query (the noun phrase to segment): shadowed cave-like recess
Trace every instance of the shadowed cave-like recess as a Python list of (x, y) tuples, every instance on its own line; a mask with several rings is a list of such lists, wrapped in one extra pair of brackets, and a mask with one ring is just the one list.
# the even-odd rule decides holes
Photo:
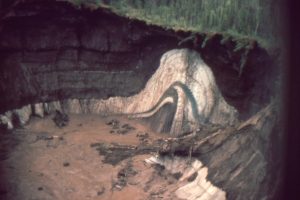
[[(142, 118), (157, 131), (168, 132), (179, 137), (169, 141), (158, 150), (162, 155), (170, 153), (198, 158), (208, 169), (208, 181), (225, 191), (227, 199), (275, 199), (280, 183), (281, 155), (280, 145), (281, 133), (279, 107), (279, 74), (277, 57), (271, 55), (255, 41), (250, 39), (239, 40), (216, 33), (199, 33), (195, 35), (186, 31), (176, 31), (119, 16), (103, 8), (92, 10), (85, 8), (78, 8), (66, 2), (29, 0), (17, 4), (1, 14), (0, 35), (0, 102), (1, 124), (13, 127), (25, 125), (31, 115), (43, 115), (56, 109), (72, 113), (127, 114), (134, 118)], [(205, 77), (209, 82), (208, 86), (198, 86)], [(204, 96), (209, 108), (200, 108)], [(197, 135), (180, 136), (188, 131), (194, 131)], [(196, 121), (194, 125), (188, 124), (190, 119)], [(143, 103), (146, 97), (154, 102), (150, 102)], [(158, 94), (151, 97), (151, 91)], [(200, 120), (195, 118), (201, 118), (201, 112), (204, 117)], [(188, 123), (186, 130), (182, 127)], [(186, 74), (182, 78), (179, 73)]]

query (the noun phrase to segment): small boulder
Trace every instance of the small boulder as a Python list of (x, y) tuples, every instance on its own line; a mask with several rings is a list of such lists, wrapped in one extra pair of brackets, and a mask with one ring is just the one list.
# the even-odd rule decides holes
[(29, 121), (30, 117), (32, 114), (32, 110), (30, 105), (26, 105), (28, 106), (23, 106), (22, 108), (14, 110), (12, 116), (12, 120), (14, 124), (12, 125), (20, 126), (22, 127), (23, 126)]
[(44, 108), (43, 103), (38, 103), (33, 105), (32, 106), (33, 110), (33, 114), (36, 116), (43, 118), (44, 116)]
[(11, 118), (11, 113), (7, 113), (9, 112), (5, 113), (4, 115), (0, 115), (0, 128), (2, 129), (9, 130), (13, 129), (13, 126)]
[(69, 121), (69, 116), (66, 114), (58, 110), (57, 109), (54, 117), (53, 120), (55, 122), (56, 126), (60, 127), (60, 128), (65, 126), (68, 125)]

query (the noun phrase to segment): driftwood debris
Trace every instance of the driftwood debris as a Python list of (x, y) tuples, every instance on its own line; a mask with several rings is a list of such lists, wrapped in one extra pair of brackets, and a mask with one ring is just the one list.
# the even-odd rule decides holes
[(91, 147), (96, 149), (99, 153), (99, 155), (103, 155), (104, 157), (103, 163), (108, 163), (113, 165), (117, 165), (120, 162), (135, 155), (147, 154), (153, 152), (157, 152), (159, 148), (159, 145), (149, 144), (151, 145), (140, 145), (136, 146), (132, 145), (123, 145), (116, 143), (106, 144), (108, 143), (95, 143), (91, 144)]
[(209, 151), (216, 147), (234, 131), (232, 127), (224, 129), (218, 129), (213, 133), (206, 133), (207, 137), (200, 139), (204, 135), (202, 131), (197, 132), (193, 132), (187, 135), (181, 137), (175, 138), (159, 139), (149, 143), (145, 143), (141, 142), (138, 146), (130, 145), (123, 145), (116, 143), (109, 143), (111, 144), (103, 143), (95, 143), (91, 144), (91, 147), (96, 149), (99, 153), (99, 154), (104, 156), (104, 162), (114, 165), (118, 164), (121, 161), (131, 157), (137, 155), (152, 153), (158, 153), (162, 155), (166, 155), (167, 154), (172, 155), (191, 156), (195, 156)]
[(97, 143), (91, 144), (91, 147), (95, 147), (99, 154), (104, 156), (104, 162), (114, 165), (118, 164), (119, 162), (132, 156), (137, 155), (153, 153), (157, 153), (161, 155), (173, 155), (193, 157), (198, 157), (205, 154), (210, 153), (217, 149), (227, 141), (231, 140), (235, 136), (246, 133), (250, 133), (254, 131), (258, 131), (262, 127), (264, 123), (264, 119), (268, 119), (272, 116), (271, 107), (272, 106), (268, 106), (259, 113), (253, 117), (248, 120), (238, 124), (235, 126), (229, 126), (225, 127), (219, 126), (209, 126), (203, 127), (199, 130), (184, 135), (179, 137), (172, 137), (164, 139), (159, 139), (152, 142), (146, 143), (141, 142), (138, 146), (130, 145), (122, 145), (115, 143), (108, 144), (104, 143)]

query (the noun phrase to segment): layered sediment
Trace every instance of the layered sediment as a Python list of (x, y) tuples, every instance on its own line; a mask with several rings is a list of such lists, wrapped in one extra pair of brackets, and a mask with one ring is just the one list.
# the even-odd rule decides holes
[(98, 99), (84, 100), (73, 99), (60, 102), (40, 103), (31, 106), (26, 106), (20, 109), (14, 110), (11, 116), (10, 112), (2, 116), (3, 123), (7, 123), (7, 127), (11, 128), (11, 121), (13, 116), (17, 116), (20, 125), (24, 125), (28, 121), (31, 114), (43, 117), (44, 113), (48, 113), (58, 110), (70, 113), (96, 113), (104, 115), (125, 115), (132, 118), (144, 119), (150, 123), (155, 131), (160, 132), (166, 132), (175, 135), (179, 135), (185, 132), (195, 131), (203, 124), (208, 123), (222, 125), (233, 125), (237, 119), (237, 110), (226, 103), (217, 86), (211, 70), (203, 61), (197, 52), (186, 49), (180, 50), (173, 50), (166, 53), (162, 56), (159, 67), (148, 81), (144, 89), (136, 95), (128, 97), (112, 97), (105, 100)]
[[(253, 40), (239, 41), (221, 34), (200, 33), (193, 37), (191, 32), (167, 30), (162, 27), (148, 25), (143, 22), (119, 16), (106, 9), (91, 10), (84, 8), (77, 8), (65, 2), (28, 0), (21, 1), (0, 16), (0, 106), (0, 120), (1, 128), (12, 129), (26, 126), (32, 116), (42, 118), (58, 110), (65, 113), (111, 115), (124, 115), (131, 118), (140, 119), (149, 124), (154, 131), (172, 134), (172, 141), (177, 141), (164, 149), (160, 149), (161, 156), (158, 160), (168, 168), (168, 160), (164, 158), (165, 154), (176, 154), (185, 158), (179, 162), (189, 167), (188, 156), (199, 161), (203, 166), (195, 171), (204, 176), (197, 176), (190, 186), (176, 192), (178, 196), (188, 199), (202, 198), (200, 194), (205, 185), (201, 185), (203, 180), (207, 181), (221, 198), (234, 199), (273, 199), (276, 195), (276, 190), (280, 184), (282, 130), (280, 125), (279, 99), (280, 76), (278, 80), (277, 64), (268, 53)], [(198, 196), (188, 195), (190, 189), (195, 192)], [(276, 100), (270, 105), (271, 99)], [(170, 159), (172, 163), (178, 161)]]
[(239, 40), (219, 34), (213, 34), (199, 33), (197, 37), (190, 40), (185, 40), (193, 33), (186, 31), (167, 30), (163, 27), (148, 25), (144, 22), (119, 16), (106, 9), (91, 10), (86, 8), (78, 8), (66, 2), (25, 0), (7, 9), (1, 18), (0, 41), (0, 97), (0, 113), (30, 104), (68, 99), (105, 99), (116, 96), (128, 97), (140, 93), (150, 78), (159, 66), (160, 59), (164, 53), (173, 49), (184, 48), (194, 49), (211, 69), (221, 93), (228, 104), (235, 107), (243, 119), (250, 117), (269, 102), (273, 87), (275, 66), (269, 54), (254, 41), (250, 40)]

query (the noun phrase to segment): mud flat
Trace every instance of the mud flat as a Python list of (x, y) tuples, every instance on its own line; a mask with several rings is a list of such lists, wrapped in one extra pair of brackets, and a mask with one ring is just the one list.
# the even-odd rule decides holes
[(153, 154), (135, 155), (128, 156), (115, 163), (107, 163), (103, 162), (104, 157), (97, 152), (97, 144), (109, 143), (124, 145), (135, 145), (144, 144), (160, 138), (167, 137), (165, 135), (152, 132), (146, 127), (136, 121), (118, 117), (99, 117), (99, 115), (70, 115), (70, 121), (68, 125), (62, 128), (58, 128), (52, 120), (52, 116), (48, 116), (42, 119), (38, 118), (33, 118), (29, 124), (21, 129), (15, 129), (11, 134), (3, 133), (1, 143), (1, 164), (2, 181), (0, 189), (0, 199), (56, 199), (61, 200), (70, 199), (122, 199), (127, 200), (138, 199), (176, 199), (173, 192), (178, 188), (176, 174), (171, 174), (164, 169), (164, 167), (157, 165), (153, 166), (145, 163), (145, 159), (153, 156)]

